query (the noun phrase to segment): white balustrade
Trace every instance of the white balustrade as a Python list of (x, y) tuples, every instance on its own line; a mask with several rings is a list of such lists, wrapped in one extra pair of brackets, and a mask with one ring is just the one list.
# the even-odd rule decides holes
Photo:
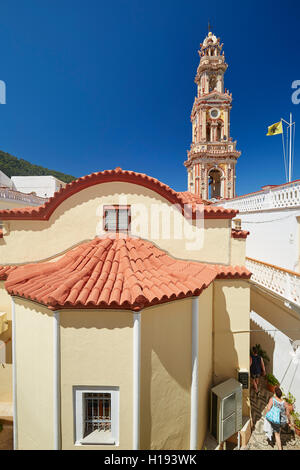
[(272, 209), (295, 207), (300, 206), (300, 181), (296, 181), (294, 182), (269, 188), (253, 193), (228, 200), (224, 200), (214, 203), (215, 206), (221, 206), (227, 208), (238, 209), (240, 213), (258, 211)]
[(292, 302), (300, 306), (300, 274), (298, 273), (283, 269), (279, 267), (250, 258), (246, 258), (246, 267), (252, 272), (251, 281), (258, 284), (282, 297), (288, 301)]
[(36, 206), (44, 204), (48, 199), (39, 197), (35, 195), (31, 194), (22, 193), (17, 191), (12, 190), (8, 188), (3, 187), (1, 188), (0, 189), (0, 199), (4, 200), (13, 201), (19, 201), (23, 203), (27, 204), (31, 206)]

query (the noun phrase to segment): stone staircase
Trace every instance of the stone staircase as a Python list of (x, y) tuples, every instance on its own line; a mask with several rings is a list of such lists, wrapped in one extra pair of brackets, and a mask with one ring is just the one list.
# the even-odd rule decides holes
[[(262, 378), (260, 386), (260, 395), (258, 398), (252, 387), (250, 392), (251, 410), (253, 425), (252, 433), (247, 445), (243, 450), (277, 450), (274, 435), (272, 443), (269, 443), (263, 430), (264, 420), (264, 416), (266, 413), (266, 409), (269, 399), (273, 394), (267, 390), (265, 380)], [(281, 430), (281, 439), (283, 450), (300, 450), (300, 438), (294, 434), (294, 432), (288, 428)]]
[(0, 402), (0, 422), (2, 429), (0, 432), (0, 450), (13, 450), (13, 417), (12, 419), (13, 413), (13, 404), (10, 402)]

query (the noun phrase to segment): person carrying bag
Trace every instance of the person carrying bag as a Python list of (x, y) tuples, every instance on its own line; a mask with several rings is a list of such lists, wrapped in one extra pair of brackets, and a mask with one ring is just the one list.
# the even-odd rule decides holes
[(281, 407), (274, 405), (274, 397), (272, 397), (272, 407), (267, 413), (265, 417), (271, 423), (276, 425), (280, 425), (281, 423)]
[(282, 392), (279, 387), (275, 387), (275, 396), (271, 397), (268, 404), (267, 411), (265, 418), (265, 424), (264, 428), (267, 433), (269, 439), (271, 440), (272, 434), (274, 432), (277, 445), (279, 450), (282, 450), (280, 435), (281, 427), (286, 425), (288, 422), (290, 426), (290, 417), (289, 410), (286, 403), (282, 398)]

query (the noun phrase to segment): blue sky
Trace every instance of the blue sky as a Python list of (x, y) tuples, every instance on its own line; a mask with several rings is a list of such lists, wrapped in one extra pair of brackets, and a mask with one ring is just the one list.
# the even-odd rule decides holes
[[(0, 0), (0, 80), (5, 81), (7, 89), (7, 105), (0, 105), (0, 149), (36, 164), (77, 176), (118, 166), (146, 173), (159, 179), (177, 190), (186, 190), (186, 170), (183, 165), (191, 140), (190, 114), (196, 90), (194, 79), (199, 60), (197, 51), (207, 32), (208, 18), (214, 32), (224, 43), (225, 56), (229, 67), (225, 76), (225, 85), (233, 94), (233, 107), (231, 115), (231, 133), (242, 153), (237, 166), (237, 194), (254, 191), (267, 184), (279, 184), (285, 182), (281, 136), (266, 137), (267, 126), (283, 118), (288, 119), (291, 111), (300, 129), (300, 105), (294, 105), (291, 100), (293, 80), (300, 80), (299, 33), (300, 1), (296, 0), (231, 1), (171, 0), (110, 0)], [(300, 178), (300, 138), (296, 128), (295, 161), (293, 179)]]

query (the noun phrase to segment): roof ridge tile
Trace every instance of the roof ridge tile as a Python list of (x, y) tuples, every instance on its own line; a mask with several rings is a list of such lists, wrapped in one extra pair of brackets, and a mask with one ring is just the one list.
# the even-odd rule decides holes
[[(116, 181), (127, 182), (143, 186), (159, 194), (173, 204), (178, 204), (182, 206), (188, 203), (192, 206), (194, 216), (195, 216), (197, 204), (203, 202), (198, 196), (188, 192), (177, 192), (165, 184), (156, 179), (145, 174), (132, 171), (122, 170), (120, 167), (113, 170), (105, 170), (101, 172), (95, 172), (77, 179), (69, 183), (54, 194), (47, 202), (40, 206), (36, 207), (32, 206), (7, 210), (6, 209), (0, 210), (0, 215), (2, 220), (22, 219), (33, 220), (48, 220), (54, 211), (64, 200), (78, 192), (92, 185)], [(204, 205), (204, 212), (205, 217), (233, 218), (239, 211), (231, 209), (226, 209), (219, 207), (212, 209), (212, 206)]]

